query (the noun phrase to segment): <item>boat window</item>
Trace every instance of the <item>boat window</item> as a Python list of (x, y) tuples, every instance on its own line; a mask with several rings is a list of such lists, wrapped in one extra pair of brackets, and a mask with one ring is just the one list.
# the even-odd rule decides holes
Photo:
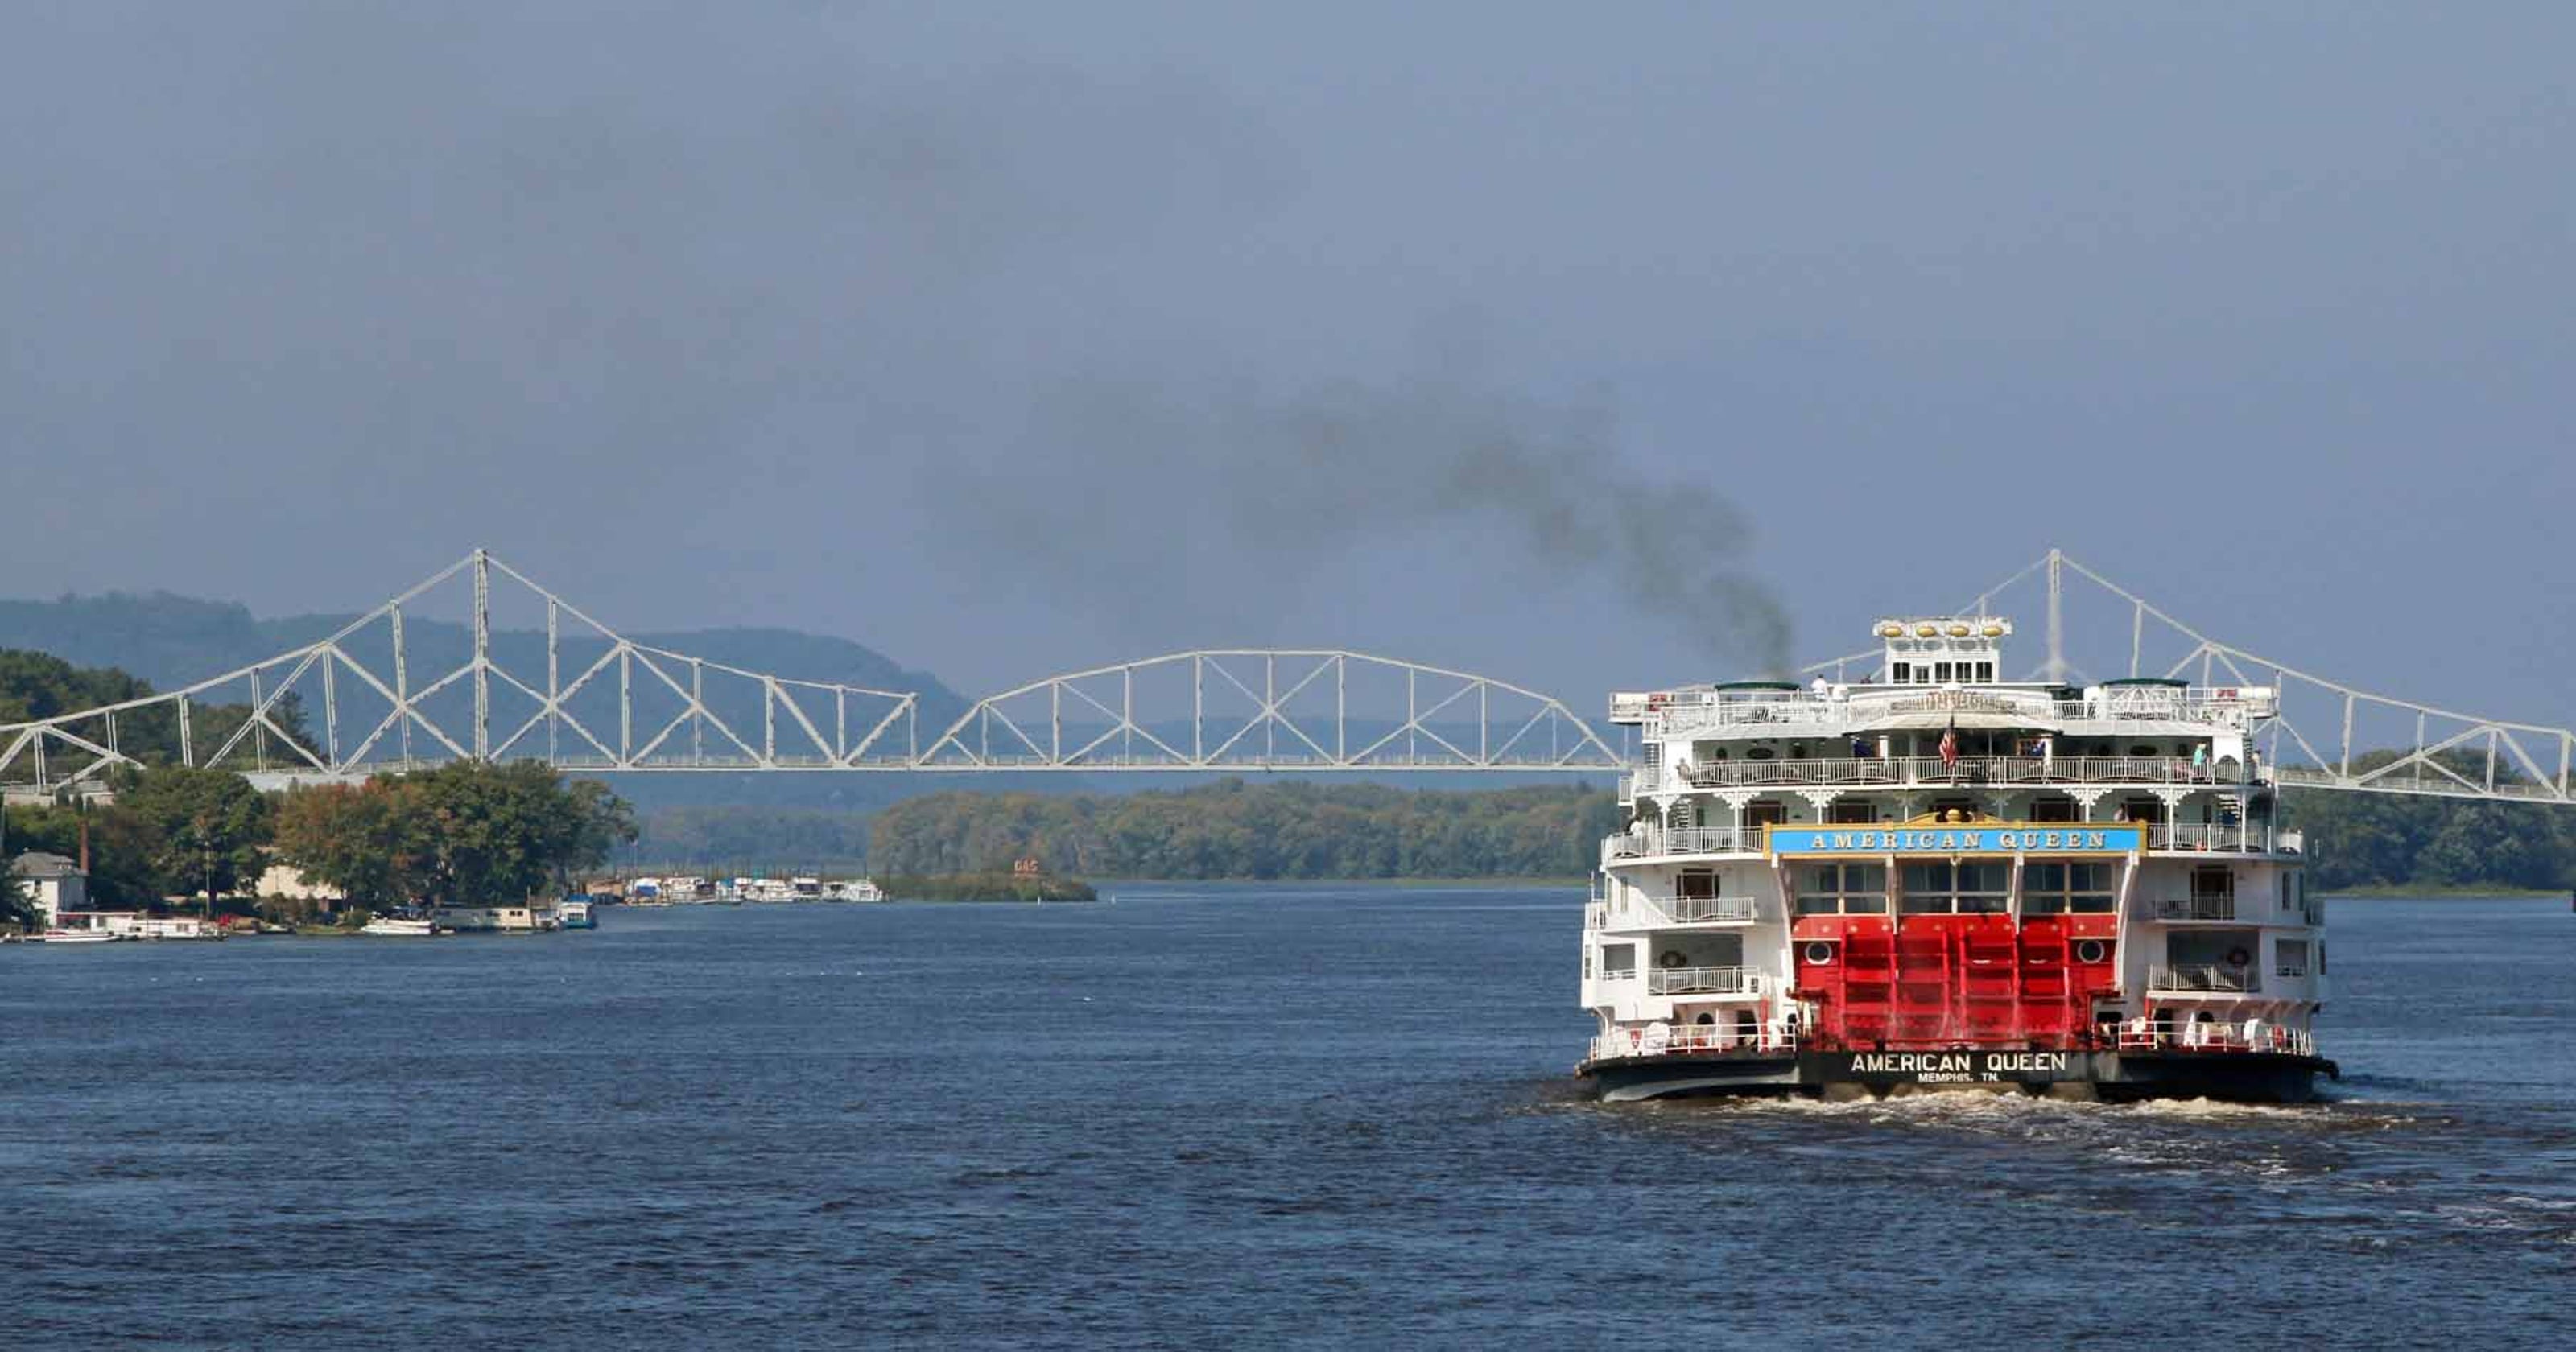
[(1919, 861), (1906, 864), (1902, 875), (1905, 895), (1902, 908), (1907, 914), (2000, 913), (2007, 908), (2010, 878), (2010, 864), (2000, 860), (1970, 860), (1962, 861)]
[(1781, 825), (1785, 820), (1785, 806), (1777, 800), (1758, 800), (1747, 804), (1744, 810), (1744, 821), (1747, 826), (1762, 826)]
[(1944, 661), (1936, 663), (1936, 682), (1946, 684), (1952, 680), (1952, 663)]
[(1808, 865), (1797, 873), (1796, 913), (1802, 915), (1859, 914), (1883, 914), (1886, 909), (1886, 868), (1879, 864), (1828, 864)]
[(1929, 664), (1918, 664), (1915, 668), (1915, 684), (1927, 684), (1931, 683), (1932, 669)]
[(2306, 977), (2310, 944), (2304, 940), (2281, 939), (2276, 942), (2276, 974), (2282, 977)]
[(2205, 866), (2194, 869), (2191, 876), (2191, 896), (2196, 901), (2228, 901), (2234, 898), (2233, 871), (2223, 866)]
[(2114, 907), (2112, 865), (2097, 862), (2032, 860), (2024, 868), (2022, 911), (2027, 915), (2074, 913), (2110, 913)]
[(1907, 662), (1895, 662), (1892, 668), (1892, 682), (1900, 684), (1909, 682), (1912, 664)]
[(1602, 949), (1604, 975), (1612, 977), (1634, 976), (1636, 964), (1636, 945), (1632, 943), (1604, 945)]
[(1977, 664), (1977, 680), (1984, 683), (1992, 683), (1994, 679), (1994, 664), (1990, 661), (1982, 661)]
[(1712, 898), (1719, 896), (1717, 873), (1713, 870), (1698, 869), (1684, 871), (1678, 876), (1676, 896), (1689, 899)]
[(1878, 818), (1873, 804), (1865, 800), (1842, 800), (1828, 805), (1826, 821), (1830, 824), (1873, 824)]
[(2078, 821), (2077, 806), (2073, 799), (2060, 795), (2047, 795), (2033, 798), (2028, 811), (2028, 820), (2037, 823), (2061, 823)]

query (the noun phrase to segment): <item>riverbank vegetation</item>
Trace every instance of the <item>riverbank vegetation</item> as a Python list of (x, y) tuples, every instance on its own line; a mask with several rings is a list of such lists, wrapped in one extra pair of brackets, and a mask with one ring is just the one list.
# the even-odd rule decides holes
[[(466, 904), (523, 898), (564, 884), (579, 870), (594, 868), (636, 834), (631, 809), (601, 783), (566, 778), (542, 762), (518, 762), (497, 766), (461, 762), (430, 771), (374, 778), (361, 785), (304, 788), (268, 797), (232, 771), (167, 767), (122, 770), (109, 779), (113, 801), (9, 807), (7, 841), (10, 854), (40, 850), (78, 858), (87, 830), (90, 905), (103, 909), (161, 910), (170, 898), (198, 896), (210, 909), (243, 910), (271, 862), (284, 863), (362, 906)], [(272, 919), (307, 919), (305, 906), (281, 906)]]
[(1598, 860), (1599, 841), (1618, 821), (1613, 798), (1587, 786), (1531, 786), (1481, 792), (1413, 791), (1363, 784), (1263, 783), (1230, 780), (1177, 792), (1066, 795), (946, 793), (907, 800), (877, 814), (870, 837), (869, 865), (879, 876), (1006, 870), (1017, 859), (1033, 858), (1049, 869), (1076, 875), (1183, 879), (1563, 877), (1587, 874)]
[(1002, 870), (933, 876), (899, 875), (883, 879), (880, 885), (889, 899), (900, 901), (1019, 902), (1096, 901), (1096, 890), (1079, 880), (1042, 875), (1024, 875)]
[(523, 898), (546, 888), (565, 890), (574, 871), (598, 866), (616, 846), (636, 839), (629, 806), (596, 781), (570, 781), (542, 762), (513, 762), (497, 766), (458, 762), (434, 770), (372, 779), (363, 785), (303, 788), (285, 794), (277, 811), (276, 854), (311, 880), (333, 887), (358, 903), (478, 904)]

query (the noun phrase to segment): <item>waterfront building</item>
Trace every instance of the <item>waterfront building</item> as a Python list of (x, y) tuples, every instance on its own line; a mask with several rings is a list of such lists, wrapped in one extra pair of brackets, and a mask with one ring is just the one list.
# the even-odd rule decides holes
[(63, 913), (85, 911), (87, 873), (71, 858), (46, 852), (30, 851), (17, 856), (9, 865), (11, 874), (26, 886), (37, 912), (39, 930), (59, 927)]

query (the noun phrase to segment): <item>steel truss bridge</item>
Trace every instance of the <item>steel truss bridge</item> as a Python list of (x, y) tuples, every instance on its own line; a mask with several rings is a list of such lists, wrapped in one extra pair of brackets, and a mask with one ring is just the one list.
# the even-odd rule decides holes
[[(476, 551), (326, 636), (251, 665), (146, 698), (0, 725), (0, 784), (22, 793), (79, 792), (145, 757), (240, 770), (264, 787), (345, 781), (464, 760), (534, 759), (583, 772), (1618, 772), (1627, 758), (1560, 700), (1492, 677), (1338, 649), (1213, 649), (1174, 653), (1046, 677), (980, 700), (949, 720), (924, 723), (921, 695), (760, 672), (626, 638), (485, 550)], [(2576, 732), (2461, 713), (2360, 690), (2211, 638), (2056, 549), (1975, 598), (1973, 610), (1996, 613), (1999, 599), (2044, 589), (2047, 653), (2030, 678), (2082, 682), (2103, 676), (2068, 661), (2070, 639), (2105, 652), (2126, 638), (2128, 673), (2279, 690), (2267, 757), (2279, 782), (2310, 788), (2569, 803)], [(1876, 649), (1811, 665), (1800, 674), (1840, 680), (1878, 677)]]

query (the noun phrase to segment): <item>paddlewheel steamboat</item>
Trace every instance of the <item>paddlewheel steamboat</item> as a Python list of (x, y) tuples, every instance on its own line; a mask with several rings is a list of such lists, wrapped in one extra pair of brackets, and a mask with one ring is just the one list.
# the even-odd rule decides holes
[(2304, 886), (2300, 836), (2284, 829), (2254, 738), (2277, 708), (2276, 691), (2137, 678), (2083, 686), (1998, 680), (2009, 620), (1979, 615), (1880, 620), (1883, 662), (1870, 682), (1749, 682), (1614, 696), (1611, 721), (1638, 729), (1640, 757), (1620, 786), (1625, 829), (1607, 839), (1582, 934), (1582, 1001), (1599, 1023), (1580, 1073), (1608, 1100), (1715, 1094), (1818, 1094), (1835, 1098), (1961, 1089), (2112, 1099), (2177, 1097), (2299, 1102), (2335, 1067), (2317, 1055), (2311, 1025), (2327, 994), (2323, 906)]

